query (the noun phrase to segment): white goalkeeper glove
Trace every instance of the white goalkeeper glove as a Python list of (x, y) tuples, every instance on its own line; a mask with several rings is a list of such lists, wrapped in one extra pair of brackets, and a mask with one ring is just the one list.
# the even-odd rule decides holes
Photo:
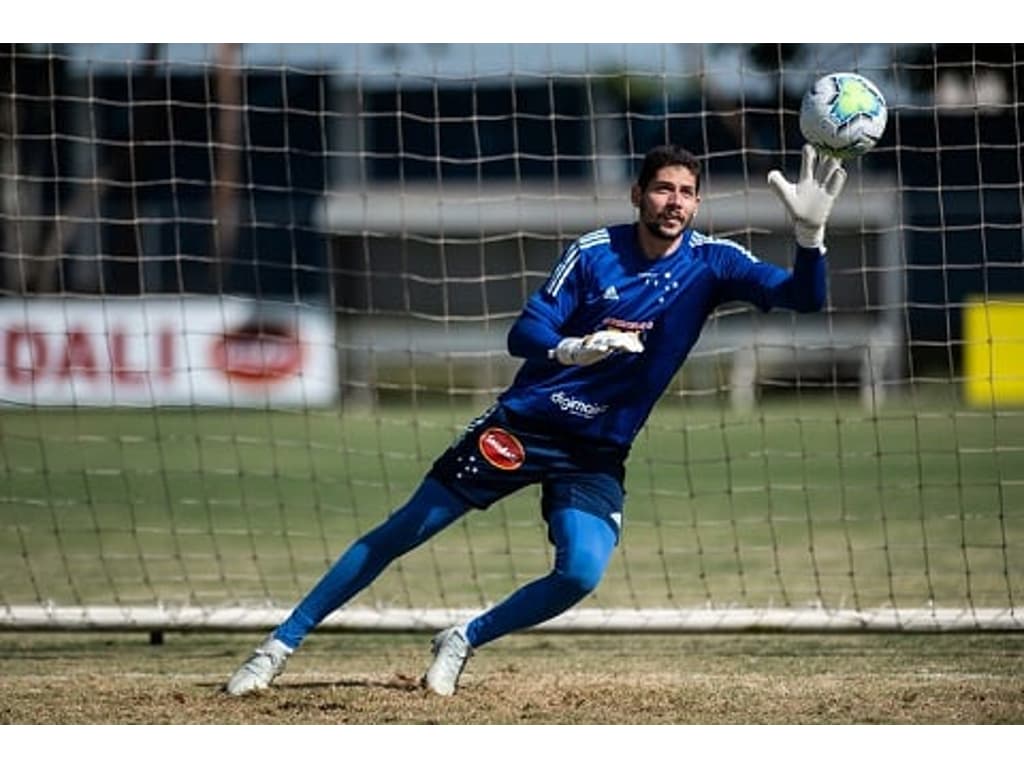
[(556, 347), (549, 352), (549, 356), (554, 358), (564, 365), (574, 365), (587, 366), (600, 361), (617, 352), (639, 353), (644, 351), (644, 346), (636, 333), (611, 329), (596, 332), (583, 337), (567, 337), (562, 339)]
[(767, 181), (770, 187), (784, 205), (794, 221), (794, 231), (798, 245), (807, 248), (822, 248), (824, 243), (825, 227), (835, 201), (844, 186), (847, 176), (838, 158), (818, 153), (812, 145), (804, 144), (800, 172), (796, 184), (789, 182), (779, 170), (770, 171)]

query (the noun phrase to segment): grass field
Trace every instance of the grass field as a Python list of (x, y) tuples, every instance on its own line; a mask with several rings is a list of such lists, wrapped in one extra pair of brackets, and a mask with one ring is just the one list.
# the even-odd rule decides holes
[[(749, 416), (666, 403), (658, 408), (630, 457), (625, 531), (620, 551), (591, 604), (596, 607), (799, 606), (918, 608), (928, 606), (1010, 608), (1024, 591), (1024, 411), (969, 411), (937, 402), (887, 408), (872, 417), (855, 406), (823, 399), (772, 404)], [(0, 537), (0, 605), (45, 602), (59, 604), (292, 604), (352, 537), (376, 524), (407, 497), (435, 457), (477, 411), (472, 405), (299, 413), (180, 411), (30, 411), (5, 413), (0, 440), (4, 517)], [(392, 569), (360, 599), (375, 606), (472, 607), (488, 604), (549, 565), (550, 552), (539, 517), (538, 491), (527, 489), (486, 511), (473, 513)]]
[[(439, 701), (416, 687), (427, 659), (428, 634), (315, 633), (270, 693), (239, 702), (220, 695), (220, 686), (261, 635), (168, 632), (163, 645), (150, 645), (146, 633), (0, 632), (0, 721), (7, 723), (545, 723), (564, 724), (829, 723), (1024, 723), (1024, 633), (782, 634), (769, 633), (642, 635), (525, 633), (480, 650), (457, 698)], [(871, 416), (852, 403), (817, 400), (770, 403), (749, 416), (668, 402), (659, 407), (630, 457), (625, 535), (610, 571), (587, 607), (804, 606), (847, 608), (951, 606), (1018, 610), (1024, 583), (1024, 412), (969, 411), (937, 401), (893, 405)], [(1, 424), (3, 524), (0, 534), (0, 608), (19, 604), (291, 605), (353, 536), (371, 527), (411, 492), (430, 463), (479, 409), (421, 404), (368, 411), (281, 413), (172, 410), (7, 412)], [(357, 601), (372, 606), (471, 607), (484, 606), (548, 567), (550, 556), (534, 490), (527, 490), (486, 511), (473, 514), (394, 566)]]

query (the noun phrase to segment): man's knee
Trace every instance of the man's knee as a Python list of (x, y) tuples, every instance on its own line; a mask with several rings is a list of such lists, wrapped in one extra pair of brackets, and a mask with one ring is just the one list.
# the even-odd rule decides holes
[(590, 593), (595, 590), (602, 578), (607, 565), (607, 559), (604, 554), (587, 550), (578, 550), (572, 552), (565, 558), (565, 562), (556, 566), (556, 572), (564, 583), (566, 587), (576, 592), (582, 596)]
[(572, 591), (578, 599), (595, 590), (602, 578), (616, 544), (616, 534), (607, 521), (593, 514), (573, 508), (565, 508), (553, 512), (549, 521), (551, 537), (556, 544), (556, 553), (554, 574), (562, 583), (567, 591)]

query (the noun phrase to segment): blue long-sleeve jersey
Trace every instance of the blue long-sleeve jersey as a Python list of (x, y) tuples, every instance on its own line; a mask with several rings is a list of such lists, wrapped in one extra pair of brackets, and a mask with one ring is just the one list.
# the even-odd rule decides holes
[[(568, 245), (544, 284), (529, 298), (508, 336), (508, 352), (525, 360), (510, 387), (498, 398), (512, 412), (550, 425), (555, 432), (629, 448), (656, 403), (692, 349), (709, 315), (721, 304), (741, 300), (764, 310), (785, 308), (801, 312), (817, 311), (823, 306), (826, 293), (826, 271), (823, 251), (798, 247), (792, 271), (761, 261), (736, 243), (687, 230), (675, 252), (656, 260), (648, 259), (639, 247), (634, 223), (591, 231)], [(564, 366), (548, 355), (564, 336), (582, 336), (607, 328), (638, 332), (646, 348), (641, 354), (617, 353), (591, 366)]]

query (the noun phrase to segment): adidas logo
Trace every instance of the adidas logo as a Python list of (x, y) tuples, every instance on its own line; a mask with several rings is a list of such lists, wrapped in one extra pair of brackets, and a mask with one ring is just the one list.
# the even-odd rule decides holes
[(612, 285), (605, 289), (603, 296), (604, 300), (616, 301), (619, 299), (619, 295), (614, 285)]

